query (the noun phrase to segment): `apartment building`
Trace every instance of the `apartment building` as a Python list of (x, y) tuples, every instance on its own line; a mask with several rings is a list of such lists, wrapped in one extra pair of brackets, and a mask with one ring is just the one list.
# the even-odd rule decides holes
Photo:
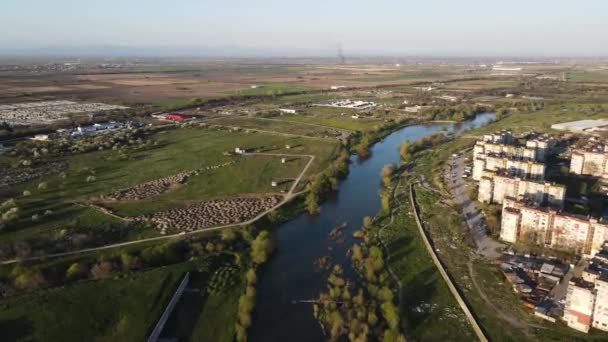
[(554, 209), (541, 206), (530, 197), (518, 200), (507, 196), (503, 201), (503, 207), (500, 238), (505, 241), (513, 243), (523, 241), (532, 242), (546, 247), (569, 251), (588, 256), (592, 256), (597, 253), (608, 238), (608, 224), (595, 218), (570, 215)]
[(545, 182), (513, 176), (505, 170), (500, 169), (495, 171), (484, 170), (479, 183), (478, 200), (481, 202), (502, 204), (505, 197), (519, 198), (525, 195), (533, 198), (534, 202), (546, 204), (553, 208), (563, 209), (566, 193), (566, 186), (549, 182)]
[[(576, 279), (568, 284), (565, 310), (563, 318), (569, 326), (583, 332), (588, 332), (590, 327), (605, 331), (608, 331), (608, 244), (605, 243), (602, 248), (589, 262), (589, 263), (582, 273), (581, 279)], [(589, 303), (593, 303), (591, 310), (591, 315), (589, 316)]]
[(573, 278), (568, 285), (563, 318), (566, 323), (569, 327), (585, 333), (589, 331), (591, 324), (596, 298), (594, 288), (594, 284), (579, 278)]
[(594, 145), (573, 149), (571, 156), (570, 172), (579, 175), (585, 175), (604, 178), (608, 179), (608, 145), (604, 144), (594, 144)]

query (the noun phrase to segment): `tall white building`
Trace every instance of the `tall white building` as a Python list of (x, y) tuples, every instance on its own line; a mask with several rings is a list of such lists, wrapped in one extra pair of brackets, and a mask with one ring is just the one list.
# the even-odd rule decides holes
[(595, 302), (594, 284), (580, 279), (573, 279), (568, 283), (566, 301), (563, 318), (568, 326), (579, 331), (587, 333), (591, 325)]

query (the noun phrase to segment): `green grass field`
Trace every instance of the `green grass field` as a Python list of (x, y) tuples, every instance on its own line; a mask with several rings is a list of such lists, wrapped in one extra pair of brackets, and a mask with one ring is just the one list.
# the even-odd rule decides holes
[(278, 119), (298, 123), (308, 123), (354, 131), (362, 131), (371, 130), (384, 124), (383, 119), (362, 116), (358, 119), (353, 119), (351, 116), (360, 112), (354, 109), (345, 108), (321, 107), (312, 107), (308, 108), (303, 108), (300, 114), (296, 115), (284, 115), (276, 118)]
[(84, 281), (63, 287), (28, 293), (4, 299), (0, 304), (0, 329), (4, 341), (112, 341), (143, 341), (157, 320), (183, 275), (183, 264), (135, 274), (120, 278), (96, 281)]
[[(469, 340), (474, 339), (473, 333), (466, 320), (462, 311), (456, 302), (432, 261), (419, 234), (414, 218), (410, 213), (409, 200), (405, 192), (398, 196), (398, 201), (402, 204), (402, 208), (396, 213), (394, 223), (383, 229), (381, 235), (389, 250), (391, 255), (389, 263), (403, 285), (402, 291), (403, 301), (401, 308), (401, 314), (405, 320), (407, 336), (417, 341), (434, 340)], [(390, 219), (385, 218), (375, 223), (376, 227), (386, 225)]]
[(568, 72), (567, 76), (570, 80), (578, 82), (589, 82), (608, 83), (608, 70), (592, 70), (594, 71), (586, 70), (574, 70), (569, 72)]
[[(21, 219), (0, 234), (0, 241), (9, 241), (42, 235), (52, 235), (67, 227), (93, 227), (102, 223), (112, 223), (114, 219), (93, 210), (70, 204), (74, 201), (86, 201), (92, 197), (178, 173), (224, 163), (233, 160), (234, 164), (219, 169), (201, 172), (176, 190), (151, 199), (130, 203), (117, 203), (112, 205), (120, 214), (133, 215), (181, 205), (185, 201), (231, 196), (243, 193), (261, 193), (274, 192), (289, 187), (289, 181), (298, 175), (308, 160), (307, 158), (292, 158), (285, 164), (281, 164), (280, 157), (259, 156), (237, 157), (224, 156), (223, 151), (233, 151), (235, 147), (258, 149), (262, 152), (273, 153), (306, 154), (316, 155), (315, 161), (307, 172), (305, 178), (324, 169), (339, 150), (339, 143), (335, 141), (284, 136), (273, 134), (235, 132), (211, 129), (189, 128), (157, 133), (154, 138), (159, 145), (149, 150), (131, 152), (128, 160), (119, 160), (117, 151), (103, 151), (72, 156), (67, 159), (69, 165), (65, 179), (55, 175), (0, 191), (0, 196), (4, 198), (15, 198), (20, 209)], [(132, 231), (125, 239), (129, 239), (157, 233), (153, 232)], [(35, 214), (41, 215), (47, 210), (52, 210), (52, 214), (46, 215), (43, 220), (32, 222), (31, 217)], [(286, 181), (279, 190), (270, 186), (271, 180)], [(86, 182), (87, 177), (92, 174), (97, 178), (95, 182)], [(47, 189), (39, 190), (37, 186), (41, 182), (47, 183)], [(31, 191), (32, 195), (26, 198), (20, 194), (25, 190)], [(286, 143), (292, 146), (288, 151), (285, 147)]]
[(277, 132), (281, 133), (298, 135), (302, 135), (314, 137), (324, 137), (328, 135), (328, 130), (322, 127), (305, 124), (295, 124), (292, 122), (286, 122), (280, 118), (265, 119), (240, 116), (241, 117), (225, 117), (218, 119), (214, 119), (211, 123), (216, 124), (240, 127), (248, 129), (254, 129)]
[(256, 88), (247, 88), (239, 90), (235, 92), (229, 92), (229, 94), (241, 95), (245, 96), (262, 95), (279, 95), (309, 91), (316, 89), (312, 87), (293, 84), (281, 83), (259, 83)]

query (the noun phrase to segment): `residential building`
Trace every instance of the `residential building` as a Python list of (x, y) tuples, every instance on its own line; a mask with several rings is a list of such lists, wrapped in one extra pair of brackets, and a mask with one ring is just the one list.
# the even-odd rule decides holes
[(593, 327), (604, 331), (608, 331), (608, 278), (605, 274), (596, 279), (595, 284), (596, 296), (595, 300), (595, 304), (593, 314), (593, 321), (592, 325)]
[(589, 330), (591, 325), (595, 302), (596, 297), (594, 291), (594, 287), (593, 283), (585, 281), (579, 278), (575, 278), (569, 282), (567, 290), (566, 303), (564, 309), (564, 314), (563, 318), (566, 322), (568, 326), (579, 331), (587, 333)]
[(586, 148), (576, 149), (573, 150), (571, 156), (570, 172), (575, 174), (599, 177), (608, 179), (608, 145), (598, 144)]
[(473, 166), (473, 179), (479, 181), (483, 175), (484, 170), (493, 171), (506, 170), (514, 176), (537, 180), (544, 180), (545, 176), (545, 164), (543, 163), (528, 159), (516, 159), (504, 156), (505, 155), (484, 154), (474, 159)]
[(474, 147), (473, 152), (473, 179), (479, 181), (483, 175), (484, 170), (494, 171), (505, 169), (514, 175), (522, 177), (528, 177), (540, 180), (544, 179), (545, 173), (545, 167), (544, 163), (547, 157), (552, 151), (555, 145), (555, 140), (545, 135), (540, 135), (533, 132), (521, 137), (522, 139), (526, 139), (525, 143), (520, 143), (514, 137), (510, 131), (502, 131), (491, 134), (484, 135), (482, 140), (478, 141)]
[(588, 256), (593, 256), (601, 249), (604, 243), (608, 238), (608, 223), (591, 217), (584, 217), (568, 214), (561, 211), (542, 206), (534, 200), (534, 196), (526, 196), (519, 200), (509, 197), (504, 198), (503, 207), (500, 238), (505, 241), (512, 243), (525, 241), (551, 248), (572, 252)]
[(608, 331), (608, 243), (604, 243), (602, 248), (590, 261), (582, 273), (581, 278), (573, 279), (568, 286), (563, 318), (569, 326), (583, 332), (588, 332), (590, 327), (605, 331)]
[(500, 170), (492, 171), (484, 170), (479, 183), (478, 200), (481, 202), (502, 204), (505, 197), (509, 197), (518, 198), (525, 195), (533, 198), (535, 202), (542, 203), (554, 208), (563, 209), (566, 192), (566, 186), (554, 183), (537, 181), (520, 177), (513, 176), (505, 170)]

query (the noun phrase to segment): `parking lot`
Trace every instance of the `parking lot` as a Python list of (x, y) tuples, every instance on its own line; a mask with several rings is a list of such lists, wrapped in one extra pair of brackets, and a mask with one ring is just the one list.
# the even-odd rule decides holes
[(445, 177), (446, 183), (455, 200), (462, 209), (463, 216), (471, 232), (479, 253), (485, 257), (491, 259), (495, 259), (500, 256), (504, 245), (494, 240), (488, 236), (486, 227), (485, 218), (482, 212), (477, 205), (476, 202), (469, 199), (469, 185), (467, 181), (470, 177), (470, 169), (465, 168), (465, 156), (461, 153), (452, 156), (448, 162), (449, 167), (446, 171)]

